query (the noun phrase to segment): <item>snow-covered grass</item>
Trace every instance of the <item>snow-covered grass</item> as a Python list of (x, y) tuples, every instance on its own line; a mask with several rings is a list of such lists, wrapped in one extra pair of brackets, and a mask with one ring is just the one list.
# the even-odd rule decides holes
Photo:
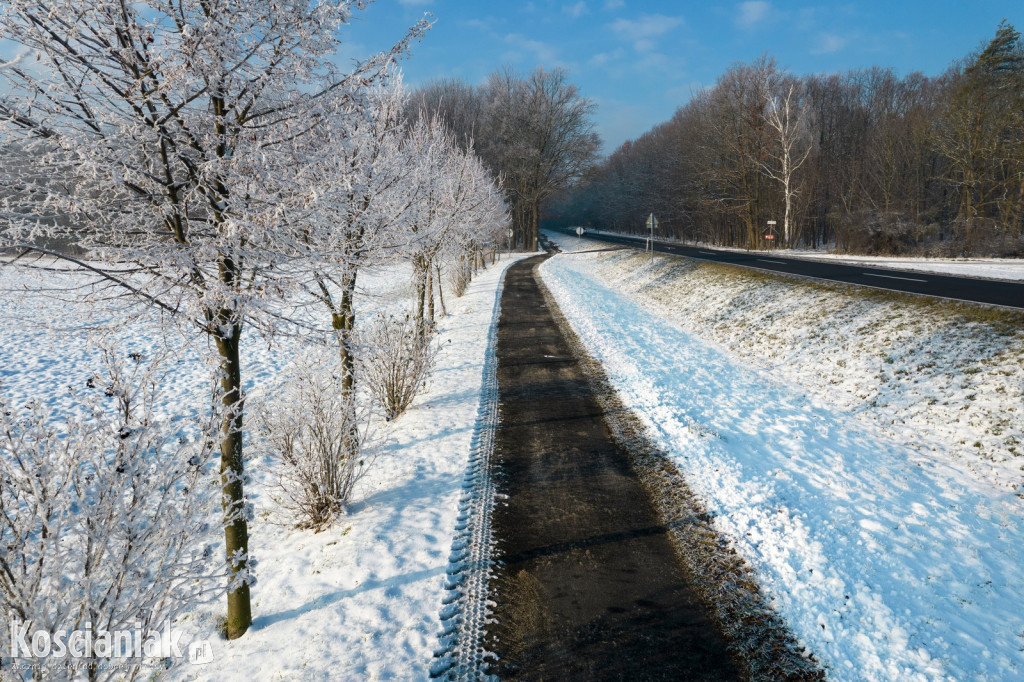
[[(893, 438), (922, 451), (941, 452), (1003, 488), (1016, 490), (1024, 480), (1024, 314), (1009, 311), (844, 285), (785, 278), (739, 268), (672, 258), (655, 258), (621, 250), (595, 259), (593, 265), (611, 287), (636, 294), (648, 309), (673, 321), (708, 342), (725, 348), (751, 366), (775, 373), (826, 402), (874, 422)], [(562, 241), (569, 250), (587, 245), (566, 237)]]
[[(231, 642), (219, 638), (219, 624), (225, 605), (216, 602), (178, 625), (194, 639), (209, 639), (213, 645), (214, 662), (196, 667), (183, 661), (166, 673), (170, 679), (264, 680), (285, 679), (427, 679), (442, 627), (440, 615), (457, 515), (480, 398), (483, 365), (498, 283), (505, 266), (522, 256), (512, 256), (478, 274), (462, 297), (447, 299), (449, 315), (439, 320), (437, 335), (440, 349), (426, 389), (403, 416), (377, 429), (384, 439), (380, 453), (356, 488), (352, 509), (333, 527), (319, 534), (292, 529), (273, 500), (272, 462), (266, 457), (252, 457), (246, 465), (253, 480), (246, 490), (256, 506), (250, 533), (258, 583), (252, 588), (254, 621), (246, 636)], [(144, 319), (124, 328), (100, 306), (63, 302), (64, 292), (55, 292), (55, 297), (26, 299), (14, 294), (32, 275), (8, 267), (0, 270), (0, 380), (12, 402), (40, 399), (57, 409), (73, 409), (67, 387), (82, 384), (100, 366), (99, 354), (84, 341), (84, 330), (108, 325), (126, 349), (152, 355), (170, 343), (174, 356), (161, 408), (169, 415), (197, 404), (209, 374), (202, 342), (183, 344), (176, 331), (164, 332), (156, 319)], [(258, 402), (288, 368), (295, 346), (285, 338), (269, 343), (255, 337), (247, 339), (246, 384), (252, 403)], [(409, 272), (391, 269), (363, 278), (363, 291), (357, 302), (360, 314), (407, 305)], [(29, 284), (58, 289), (74, 282), (72, 277), (50, 273)]]
[[(780, 256), (818, 260), (825, 260), (842, 263), (903, 270), (912, 270), (967, 277), (1010, 280), (1024, 280), (1024, 259), (1004, 258), (940, 258), (881, 256), (868, 256), (833, 253), (826, 250), (796, 249), (781, 249), (773, 252)], [(707, 245), (715, 249), (721, 250), (744, 251), (744, 249)], [(632, 236), (609, 232), (593, 231), (599, 234), (612, 234), (618, 236)], [(673, 240), (659, 238), (655, 241), (670, 243), (678, 243)], [(645, 240), (643, 236), (631, 235), (639, 241)]]
[[(1020, 497), (1024, 339), (1020, 314), (853, 288), (773, 277), (722, 266), (607, 250), (556, 256), (540, 269), (561, 309), (591, 353), (601, 362), (624, 403), (635, 410), (659, 446), (665, 449), (715, 517), (715, 523), (750, 564), (781, 615), (836, 679), (1012, 679), (1024, 674), (1024, 617), (1018, 603), (1024, 587), (1024, 503)], [(564, 248), (602, 248), (601, 244), (558, 237)]]

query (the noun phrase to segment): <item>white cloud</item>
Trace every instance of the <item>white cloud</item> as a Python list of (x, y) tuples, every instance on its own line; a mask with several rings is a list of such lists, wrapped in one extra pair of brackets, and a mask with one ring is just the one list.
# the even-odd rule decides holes
[(770, 19), (773, 12), (772, 4), (763, 0), (750, 0), (739, 5), (739, 13), (735, 20), (737, 26), (744, 29), (752, 29), (765, 22)]
[(625, 6), (624, 0), (607, 0), (604, 4), (604, 8), (609, 11), (621, 8)]
[(495, 27), (495, 22), (493, 18), (483, 19), (477, 19), (475, 18), (462, 20), (459, 24), (461, 27), (470, 29), (476, 31), (492, 31)]
[(640, 73), (647, 74), (659, 72), (670, 73), (674, 70), (674, 60), (668, 56), (661, 53), (651, 51), (646, 53), (635, 63), (634, 68)]
[(586, 4), (583, 0), (581, 0), (572, 5), (564, 5), (562, 8), (562, 12), (573, 18), (578, 18), (583, 15), (588, 13), (588, 8)]
[(829, 54), (837, 52), (843, 49), (848, 43), (847, 39), (836, 34), (823, 32), (819, 34), (815, 46), (811, 51), (811, 54), (821, 55), (822, 54)]
[(637, 51), (645, 52), (653, 49), (656, 38), (670, 31), (682, 23), (682, 18), (660, 15), (643, 15), (637, 19), (619, 19), (611, 24), (611, 29), (623, 39), (632, 42)]
[(619, 48), (610, 52), (604, 52), (593, 55), (588, 61), (588, 65), (601, 68), (607, 67), (608, 65), (619, 61), (626, 55), (623, 49)]
[(503, 41), (517, 49), (507, 52), (503, 56), (503, 61), (522, 61), (526, 56), (524, 52), (531, 53), (537, 63), (548, 68), (561, 65), (556, 49), (546, 43), (528, 38), (521, 34), (507, 34)]

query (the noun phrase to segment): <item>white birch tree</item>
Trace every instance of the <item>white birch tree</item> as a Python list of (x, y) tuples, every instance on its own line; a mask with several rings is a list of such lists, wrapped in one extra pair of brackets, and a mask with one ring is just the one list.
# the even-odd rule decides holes
[(763, 172), (782, 186), (784, 204), (783, 227), (783, 242), (786, 247), (791, 246), (792, 232), (792, 202), (798, 191), (794, 184), (794, 175), (806, 161), (814, 146), (808, 120), (808, 108), (802, 104), (795, 83), (789, 83), (784, 95), (771, 92), (771, 78), (762, 80), (763, 97), (767, 102), (764, 120), (774, 134), (774, 144), (765, 151), (767, 159), (760, 162)]

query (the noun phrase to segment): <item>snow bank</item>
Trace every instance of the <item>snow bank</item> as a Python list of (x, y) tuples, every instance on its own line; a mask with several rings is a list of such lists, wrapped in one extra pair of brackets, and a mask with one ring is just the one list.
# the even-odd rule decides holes
[[(1009, 679), (1024, 673), (1024, 617), (1018, 602), (1024, 587), (1024, 504), (1018, 496), (1024, 337), (1019, 329), (971, 316), (948, 302), (911, 305), (877, 295), (862, 296), (840, 287), (812, 285), (676, 260), (605, 251), (557, 256), (540, 269), (567, 319), (605, 369), (627, 405), (635, 410), (706, 503), (720, 529), (750, 563), (773, 604), (836, 679)], [(563, 238), (567, 247), (587, 244)]]

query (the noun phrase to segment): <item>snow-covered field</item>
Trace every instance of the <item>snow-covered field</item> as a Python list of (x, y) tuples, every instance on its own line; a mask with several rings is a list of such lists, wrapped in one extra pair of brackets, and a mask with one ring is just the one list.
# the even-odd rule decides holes
[[(891, 300), (832, 285), (814, 285), (662, 257), (653, 260), (623, 250), (559, 255), (542, 265), (544, 280), (582, 341), (603, 366), (625, 403), (636, 411), (715, 516), (716, 525), (750, 563), (773, 604), (836, 680), (1019, 679), (1024, 673), (1024, 501), (1020, 496), (1024, 390), (1024, 331), (944, 302)], [(603, 247), (597, 243), (557, 237), (565, 249)]]
[[(255, 520), (249, 525), (258, 581), (252, 590), (254, 623), (245, 637), (229, 643), (217, 635), (217, 619), (224, 615), (220, 600), (179, 625), (194, 639), (209, 639), (213, 645), (213, 662), (198, 667), (182, 662), (167, 673), (170, 679), (233, 680), (316, 680), (427, 679), (442, 629), (440, 615), (457, 516), (480, 399), (482, 372), (500, 276), (509, 263), (523, 256), (512, 256), (478, 274), (463, 297), (447, 299), (449, 315), (440, 319), (437, 337), (442, 346), (427, 387), (404, 416), (379, 428), (386, 439), (381, 453), (357, 487), (351, 512), (333, 527), (319, 534), (289, 528), (271, 497), (270, 460), (255, 457), (246, 464), (254, 480), (247, 490), (255, 505)], [(166, 342), (174, 349), (161, 411), (168, 414), (199, 402), (208, 372), (201, 346), (183, 345), (175, 330), (163, 335), (155, 320), (144, 320), (123, 329), (101, 308), (60, 301), (63, 296), (26, 300), (15, 294), (28, 274), (2, 267), (0, 275), (0, 377), (5, 394), (14, 402), (36, 398), (61, 411), (71, 405), (67, 386), (79, 386), (101, 366), (98, 352), (84, 341), (84, 328), (99, 329), (107, 325), (125, 350), (154, 355)], [(287, 370), (295, 347), (283, 339), (272, 344), (251, 337), (245, 374), (250, 400), (258, 400)], [(361, 315), (381, 306), (391, 308), (407, 304), (409, 272), (387, 271), (362, 279), (365, 292), (357, 302)], [(55, 288), (72, 281), (50, 273), (42, 283)]]

